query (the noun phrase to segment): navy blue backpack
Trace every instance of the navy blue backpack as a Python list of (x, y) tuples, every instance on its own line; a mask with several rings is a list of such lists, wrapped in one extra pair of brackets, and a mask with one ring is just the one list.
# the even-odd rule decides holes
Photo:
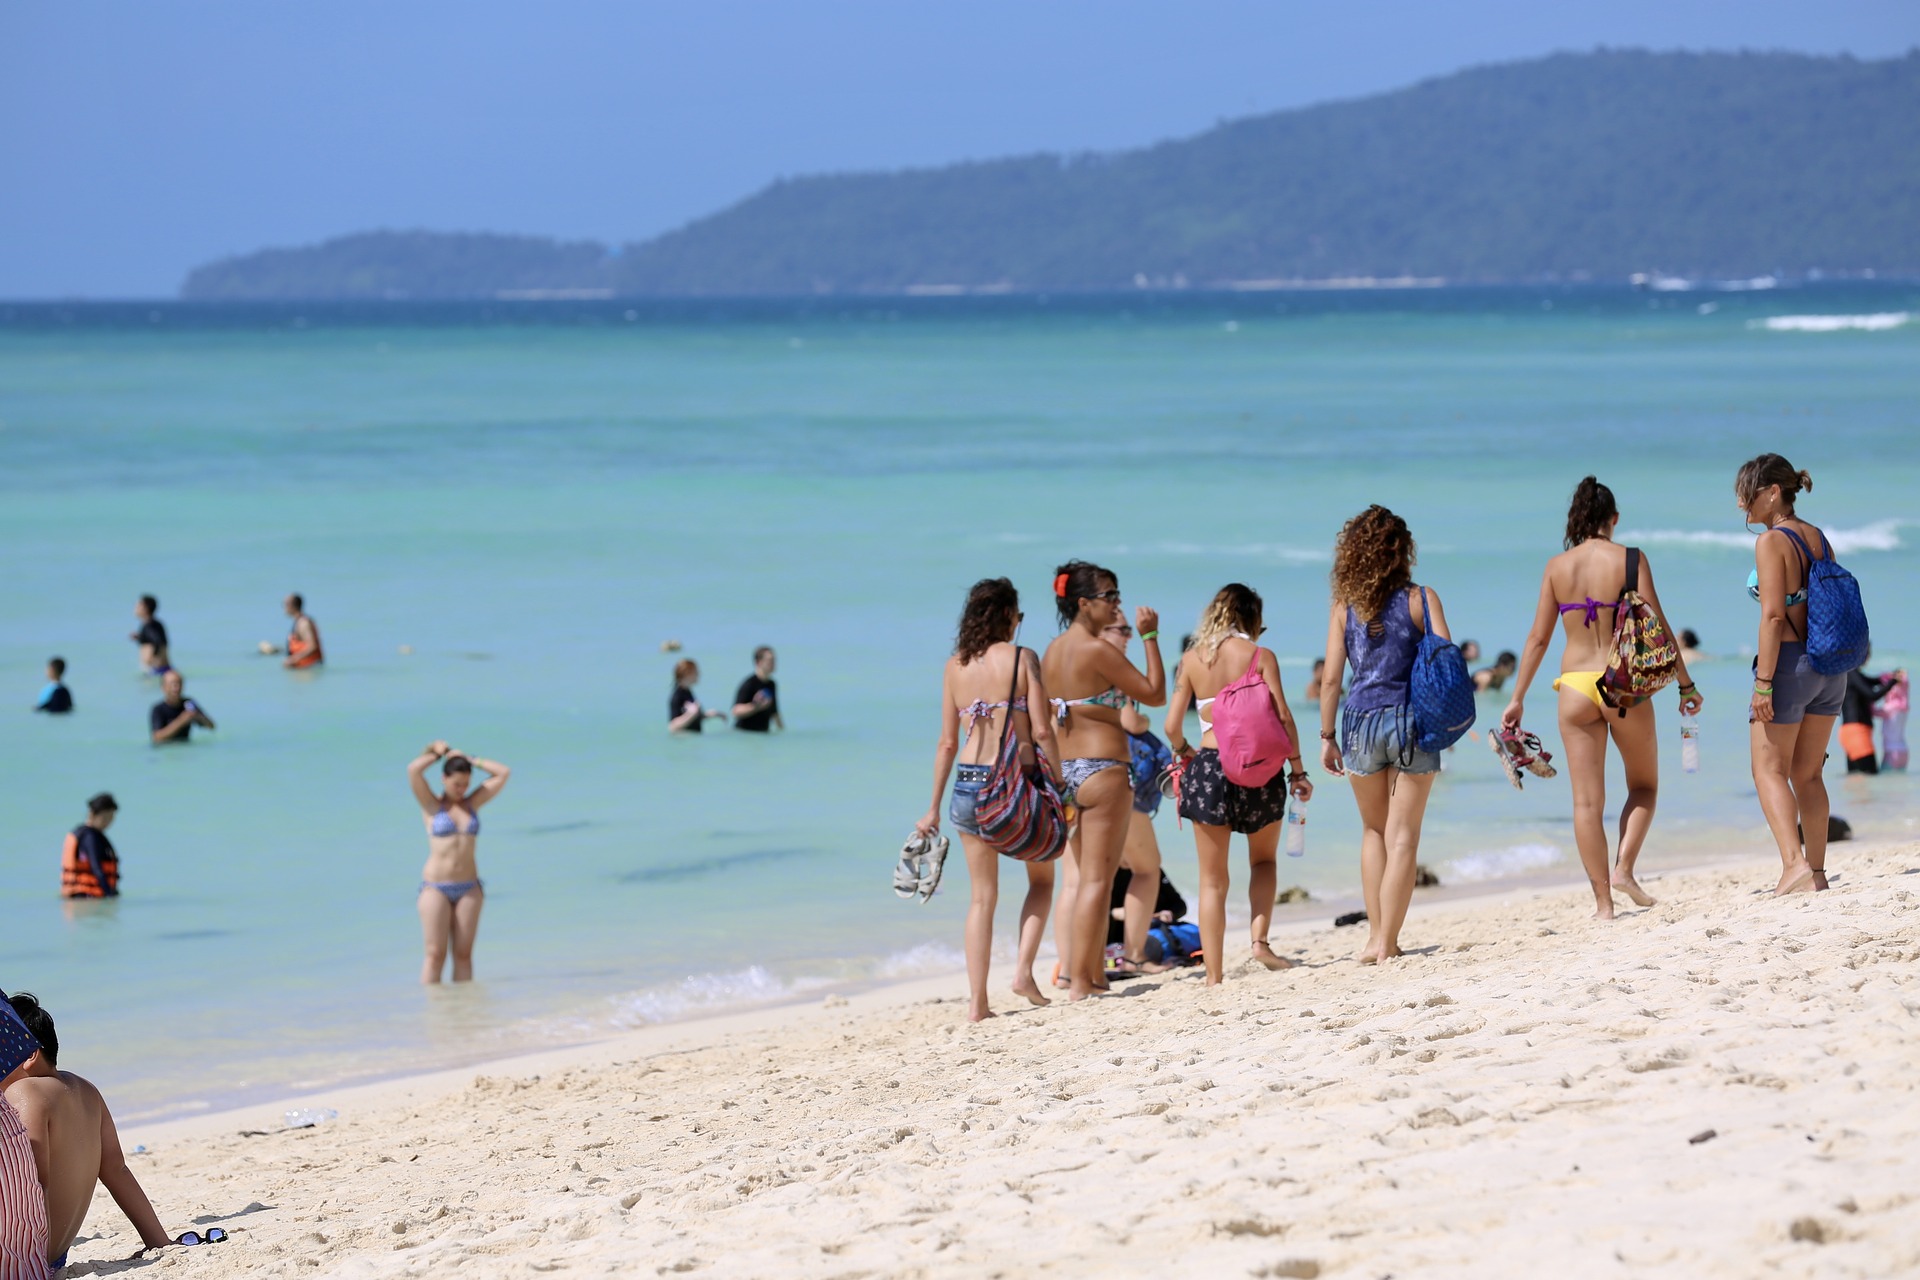
[(1804, 639), (1807, 657), (1814, 670), (1823, 675), (1835, 675), (1853, 671), (1868, 659), (1870, 647), (1869, 627), (1857, 579), (1834, 560), (1830, 538), (1825, 540), (1825, 557), (1815, 561), (1805, 540), (1793, 530), (1782, 525), (1779, 529), (1793, 540), (1806, 563), (1807, 634)]
[(1424, 632), (1415, 656), (1410, 680), (1410, 706), (1417, 748), (1423, 751), (1437, 752), (1452, 746), (1473, 725), (1476, 715), (1475, 686), (1459, 647), (1434, 633), (1431, 620), (1431, 604), (1424, 586), (1421, 590)]

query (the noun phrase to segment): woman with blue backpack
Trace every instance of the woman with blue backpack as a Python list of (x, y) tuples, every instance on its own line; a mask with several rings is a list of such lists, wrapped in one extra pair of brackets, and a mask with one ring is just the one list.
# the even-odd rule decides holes
[(1767, 526), (1757, 539), (1748, 589), (1761, 608), (1750, 717), (1752, 772), (1762, 807), (1783, 862), (1775, 895), (1827, 889), (1825, 864), (1830, 804), (1822, 775), (1829, 741), (1843, 706), (1847, 673), (1866, 660), (1870, 637), (1857, 583), (1836, 561), (1824, 533), (1795, 514), (1795, 494), (1812, 488), (1811, 476), (1772, 452), (1747, 461), (1735, 476), (1735, 496), (1747, 522)]
[[(1178, 813), (1193, 824), (1199, 865), (1198, 922), (1207, 986), (1222, 981), (1230, 844), (1234, 832), (1247, 836), (1250, 865), (1251, 938), (1254, 960), (1272, 971), (1294, 966), (1271, 949), (1268, 934), (1277, 888), (1276, 856), (1289, 793), (1304, 804), (1314, 789), (1303, 767), (1294, 718), (1287, 704), (1275, 655), (1257, 643), (1264, 630), (1262, 598), (1248, 586), (1232, 582), (1219, 591), (1202, 614), (1191, 645), (1179, 663), (1164, 725), (1169, 745), (1179, 759)], [(1185, 738), (1185, 717), (1190, 704), (1197, 710), (1202, 736), (1198, 749)]]
[[(1366, 965), (1401, 955), (1399, 937), (1416, 881), (1418, 847), (1425, 807), (1445, 749), (1472, 725), (1474, 686), (1458, 649), (1452, 644), (1439, 594), (1412, 582), (1417, 548), (1405, 520), (1377, 503), (1346, 522), (1335, 543), (1326, 663), (1320, 705), (1322, 764), (1331, 775), (1349, 777), (1363, 826), (1361, 869), (1369, 937), (1357, 958)], [(1333, 729), (1344, 671), (1350, 663), (1353, 671), (1338, 738)]]
[[(1694, 715), (1702, 704), (1660, 605), (1650, 565), (1639, 550), (1612, 541), (1620, 516), (1612, 490), (1589, 475), (1576, 485), (1568, 509), (1563, 552), (1551, 558), (1543, 571), (1535, 618), (1521, 657), (1512, 698), (1492, 739), (1504, 763), (1537, 755), (1537, 740), (1522, 728), (1523, 700), (1550, 646), (1557, 622), (1565, 640), (1560, 674), (1552, 683), (1559, 695), (1557, 717), (1571, 782), (1575, 843), (1595, 898), (1597, 919), (1612, 920), (1616, 892), (1645, 908), (1655, 903), (1633, 875), (1656, 807), (1659, 780), (1657, 731), (1651, 694), (1678, 677), (1681, 714)], [(1609, 740), (1621, 756), (1627, 791), (1619, 816), (1616, 860), (1610, 873), (1604, 812), (1606, 755)]]

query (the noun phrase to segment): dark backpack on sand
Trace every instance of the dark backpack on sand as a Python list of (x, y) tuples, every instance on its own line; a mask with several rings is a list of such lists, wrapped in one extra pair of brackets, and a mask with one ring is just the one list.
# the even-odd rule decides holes
[(1781, 526), (1781, 531), (1793, 540), (1806, 564), (1807, 633), (1804, 639), (1809, 664), (1821, 675), (1835, 675), (1853, 671), (1868, 659), (1870, 646), (1869, 626), (1857, 580), (1834, 559), (1831, 539), (1823, 535), (1825, 556), (1815, 561), (1805, 540), (1794, 530)]
[(1409, 698), (1416, 746), (1422, 751), (1439, 752), (1453, 745), (1473, 725), (1476, 715), (1475, 686), (1458, 646), (1434, 633), (1431, 620), (1431, 605), (1425, 588), (1421, 587), (1424, 633), (1416, 653), (1411, 673)]

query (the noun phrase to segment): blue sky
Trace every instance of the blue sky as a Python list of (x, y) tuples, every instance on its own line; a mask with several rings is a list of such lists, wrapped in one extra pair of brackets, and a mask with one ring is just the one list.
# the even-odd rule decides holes
[(1225, 118), (1384, 90), (1469, 65), (1605, 44), (1698, 49), (1784, 49), (1885, 58), (1920, 44), (1920, 4), (1912, 0), (1631, 0), (1573, 5), (1531, 0), (1388, 0), (1306, 4), (1282, 0), (816, 0), (812, 3), (476, 0), (118, 3), (101, 0), (0, 0), (0, 298), (170, 296), (188, 268), (216, 256), (377, 227), (496, 230), (624, 240), (648, 236), (746, 196), (779, 175), (930, 164), (1039, 150), (1113, 149), (1193, 133)]

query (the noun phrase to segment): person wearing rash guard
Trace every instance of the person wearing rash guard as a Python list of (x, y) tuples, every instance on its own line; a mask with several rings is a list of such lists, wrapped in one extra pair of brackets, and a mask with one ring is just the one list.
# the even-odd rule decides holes
[(733, 727), (739, 730), (764, 733), (776, 728), (785, 729), (778, 705), (776, 684), (772, 678), (776, 663), (774, 649), (763, 645), (754, 651), (754, 672), (739, 686), (732, 711), (734, 719)]
[(157, 598), (151, 595), (142, 595), (136, 604), (135, 615), (142, 625), (128, 637), (139, 646), (140, 660), (143, 672), (150, 675), (162, 676), (171, 669), (168, 634), (165, 627), (157, 618)]
[(214, 721), (196, 702), (184, 698), (182, 676), (178, 671), (169, 670), (162, 676), (163, 700), (155, 704), (150, 712), (150, 727), (151, 741), (156, 744), (173, 742), (184, 743), (189, 741), (192, 728), (196, 723), (210, 730), (217, 728)]
[(49, 660), (46, 670), (48, 682), (36, 703), (34, 710), (51, 714), (65, 714), (74, 710), (74, 703), (70, 692), (63, 683), (66, 664), (63, 658), (55, 657)]

